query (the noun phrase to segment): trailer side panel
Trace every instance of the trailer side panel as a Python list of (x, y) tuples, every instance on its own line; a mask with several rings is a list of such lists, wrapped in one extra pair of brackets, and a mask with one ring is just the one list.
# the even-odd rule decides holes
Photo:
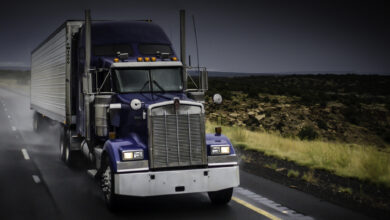
[(66, 118), (66, 49), (66, 25), (61, 29), (60, 29), (36, 49), (32, 52), (31, 71), (31, 108), (52, 119), (60, 122), (64, 122)]

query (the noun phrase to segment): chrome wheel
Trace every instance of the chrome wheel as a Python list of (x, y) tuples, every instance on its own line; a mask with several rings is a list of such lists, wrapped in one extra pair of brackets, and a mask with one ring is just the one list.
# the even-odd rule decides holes
[(69, 162), (69, 157), (70, 151), (68, 146), (66, 147), (65, 148), (65, 161), (68, 162)]
[(63, 161), (65, 157), (64, 152), (64, 145), (62, 140), (60, 140), (60, 157)]
[(104, 197), (105, 202), (108, 208), (112, 211), (116, 211), (118, 207), (118, 202), (119, 197), (115, 193), (115, 179), (113, 179), (113, 171), (111, 168), (110, 163), (110, 159), (106, 156), (103, 161), (104, 161), (101, 168), (102, 169), (101, 178), (101, 187)]
[(106, 200), (110, 201), (111, 200), (112, 184), (112, 176), (111, 169), (109, 165), (108, 166), (107, 164), (106, 169), (102, 175), (102, 190), (104, 194)]

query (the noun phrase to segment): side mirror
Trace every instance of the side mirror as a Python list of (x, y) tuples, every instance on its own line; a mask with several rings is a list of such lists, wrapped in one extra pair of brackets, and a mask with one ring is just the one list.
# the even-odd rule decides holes
[(223, 99), (222, 100), (222, 96), (219, 94), (217, 93), (213, 95), (213, 102), (216, 104), (221, 104)]

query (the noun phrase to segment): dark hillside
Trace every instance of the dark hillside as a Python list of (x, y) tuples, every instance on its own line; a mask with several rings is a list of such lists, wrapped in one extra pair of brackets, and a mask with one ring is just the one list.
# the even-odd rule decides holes
[(209, 105), (209, 119), (214, 120), (221, 116), (224, 124), (245, 126), (255, 130), (262, 130), (278, 132), (285, 136), (297, 136), (303, 139), (321, 138), (325, 140), (368, 144), (383, 147), (390, 144), (390, 88), (390, 76), (370, 75), (332, 75), (300, 75), (266, 76), (232, 77), (233, 78), (214, 77), (209, 79), (209, 89), (208, 93), (209, 101), (212, 94), (221, 93), (225, 101), (220, 107)]

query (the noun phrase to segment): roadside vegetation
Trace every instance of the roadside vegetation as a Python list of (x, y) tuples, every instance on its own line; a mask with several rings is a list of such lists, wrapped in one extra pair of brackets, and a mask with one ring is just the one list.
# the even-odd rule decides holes
[[(234, 145), (249, 150), (254, 150), (262, 152), (267, 155), (295, 162), (295, 163), (315, 169), (325, 169), (337, 175), (345, 177), (354, 177), (390, 187), (390, 149), (379, 149), (373, 146), (332, 142), (316, 140), (309, 140), (291, 137), (284, 137), (277, 133), (272, 133), (261, 131), (252, 131), (247, 128), (235, 126), (219, 125), (215, 122), (206, 121), (207, 132), (212, 133), (215, 126), (222, 126), (222, 133), (230, 138)], [(303, 174), (302, 178), (315, 182), (311, 173)], [(300, 174), (295, 171), (289, 171), (291, 177), (298, 177)]]
[(390, 91), (388, 87), (390, 83), (390, 76), (372, 75), (334, 75), (329, 74), (325, 75), (263, 75), (243, 77), (210, 77), (209, 82), (209, 90), (206, 97), (206, 102), (211, 103), (211, 98), (214, 93), (220, 93), (225, 101), (220, 105), (206, 105), (208, 119), (212, 121), (218, 121), (221, 116), (221, 122), (225, 125), (246, 127), (251, 130), (257, 130), (278, 133), (285, 137), (298, 137), (303, 140), (314, 140), (318, 139), (326, 141), (372, 145), (381, 148), (390, 147)]

